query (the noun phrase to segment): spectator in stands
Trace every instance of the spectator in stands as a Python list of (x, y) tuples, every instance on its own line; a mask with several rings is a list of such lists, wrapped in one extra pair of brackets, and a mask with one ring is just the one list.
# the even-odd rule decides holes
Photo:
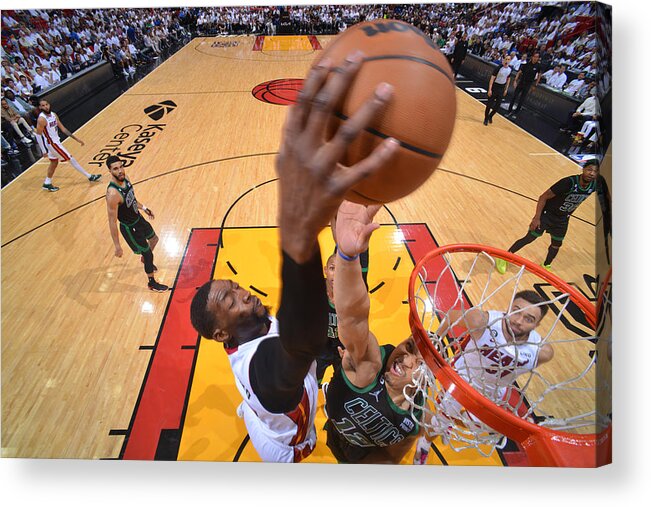
[(585, 82), (585, 72), (580, 72), (577, 77), (578, 78), (573, 79), (570, 83), (565, 86), (564, 91), (569, 94), (574, 96), (578, 95), (579, 90), (584, 86)]
[(149, 31), (143, 34), (143, 39), (145, 46), (151, 50), (155, 54), (154, 58), (158, 58), (161, 54), (161, 50), (156, 41), (152, 36)]
[(64, 55), (61, 59), (61, 61), (58, 67), (59, 72), (62, 80), (66, 79), (74, 73), (73, 67), (67, 55)]
[(576, 132), (587, 120), (599, 120), (601, 114), (600, 105), (597, 99), (596, 87), (593, 87), (588, 98), (572, 113), (570, 115), (567, 122), (560, 130), (564, 132)]
[(32, 129), (22, 117), (18, 114), (14, 108), (10, 106), (6, 99), (3, 97), (0, 102), (1, 106), (0, 114), (3, 122), (9, 123), (14, 130), (20, 142), (26, 145), (30, 145), (34, 142), (27, 138), (20, 127), (25, 128), (28, 135), (32, 135)]
[(558, 79), (558, 84), (561, 86), (554, 86), (559, 89), (563, 89), (563, 88), (567, 82), (567, 73), (566, 75), (567, 66), (561, 63), (560, 68), (560, 75)]
[(33, 107), (27, 102), (18, 96), (14, 94), (12, 90), (6, 89), (4, 97), (10, 106), (23, 118), (29, 123), (33, 125), (33, 123), (31, 120), (31, 115)]
[(8, 77), (3, 79), (3, 87), (2, 85), (3, 90), (13, 90), (15, 94), (16, 93), (20, 91), (19, 90), (16, 84), (14, 79), (10, 77)]
[(17, 85), (18, 95), (26, 100), (33, 94), (33, 88), (25, 74), (21, 74), (19, 79), (19, 83)]
[(53, 66), (53, 67), (46, 71), (44, 71), (44, 74), (51, 83), (51, 85), (53, 85), (61, 81), (61, 75), (58, 70), (58, 65)]
[(2, 156), (3, 168), (7, 157), (13, 157), (19, 154), (16, 145), (11, 143), (6, 139), (3, 130), (1, 143), (2, 149)]
[(511, 51), (510, 55), (511, 57), (511, 61), (510, 65), (514, 72), (518, 72), (522, 64), (522, 60), (520, 59), (518, 54), (517, 51)]
[(35, 69), (35, 74), (33, 77), (34, 88), (38, 90), (34, 91), (42, 91), (50, 87), (52, 83), (49, 79), (44, 73), (42, 67), (38, 66)]
[(555, 65), (553, 68), (545, 72), (542, 76), (544, 80), (546, 85), (550, 87), (559, 89), (562, 88), (561, 79), (562, 81), (561, 74), (561, 65)]

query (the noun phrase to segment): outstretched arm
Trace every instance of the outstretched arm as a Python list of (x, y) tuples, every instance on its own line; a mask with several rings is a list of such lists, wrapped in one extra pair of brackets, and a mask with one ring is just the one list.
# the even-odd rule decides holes
[(84, 146), (84, 142), (78, 138), (73, 134), (63, 125), (58, 116), (59, 115), (56, 115), (57, 119), (58, 128), (64, 132), (64, 133), (70, 137), (75, 140), (83, 146)]
[[(461, 310), (451, 310), (446, 313), (439, 326), (436, 333), (439, 337), (445, 337), (450, 331), (450, 327), (462, 326), (474, 339), (479, 339), (483, 333), (488, 323), (488, 313), (482, 310), (478, 307), (474, 307), (465, 311)], [(453, 335), (448, 338), (458, 339), (460, 336)]]
[(358, 53), (350, 56), (338, 72), (332, 72), (327, 60), (312, 69), (299, 96), (299, 102), (290, 109), (283, 132), (283, 139), (276, 162), (276, 170), (279, 177), (279, 220), (281, 247), (283, 252), (281, 305), (278, 313), (280, 340), (267, 340), (258, 348), (250, 370), (253, 388), (264, 406), (272, 412), (285, 412), (296, 407), (303, 392), (303, 381), (314, 359), (327, 343), (327, 297), (317, 236), (334, 215), (348, 190), (361, 180), (383, 167), (395, 151), (397, 144), (394, 140), (387, 140), (365, 159), (350, 168), (343, 167), (339, 162), (349, 145), (372, 120), (390, 98), (391, 89), (386, 85), (380, 85), (373, 96), (343, 125), (332, 139), (326, 141), (325, 131), (333, 110), (349, 88), (361, 65), (362, 55)]
[(335, 262), (334, 297), (338, 321), (339, 337), (345, 348), (342, 364), (349, 380), (358, 387), (365, 387), (374, 379), (381, 367), (381, 355), (379, 345), (376, 338), (369, 330), (370, 299), (363, 278), (358, 256), (367, 249), (372, 232), (378, 228), (378, 224), (373, 223), (373, 218), (381, 206), (368, 207), (344, 201), (339, 209), (336, 226), (337, 254)]
[(554, 355), (554, 350), (550, 344), (546, 344), (541, 347), (538, 355), (536, 367), (550, 361)]

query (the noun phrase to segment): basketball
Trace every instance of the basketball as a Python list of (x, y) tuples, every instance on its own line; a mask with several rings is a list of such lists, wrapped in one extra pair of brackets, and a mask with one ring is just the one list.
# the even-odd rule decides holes
[(366, 157), (387, 137), (393, 137), (401, 144), (391, 163), (378, 172), (359, 183), (346, 195), (346, 199), (365, 205), (390, 202), (410, 194), (426, 181), (438, 166), (449, 144), (455, 123), (456, 107), (455, 84), (452, 70), (446, 58), (430, 38), (414, 26), (398, 20), (381, 19), (357, 24), (342, 32), (324, 51), (315, 63), (326, 57), (331, 59), (333, 67), (340, 67), (348, 55), (357, 49), (364, 52), (364, 61), (342, 104), (335, 109), (327, 134), (331, 138), (345, 119), (350, 118), (373, 93), (378, 84), (385, 81), (394, 87), (393, 98), (371, 125), (365, 129), (349, 147), (342, 163), (349, 167)]

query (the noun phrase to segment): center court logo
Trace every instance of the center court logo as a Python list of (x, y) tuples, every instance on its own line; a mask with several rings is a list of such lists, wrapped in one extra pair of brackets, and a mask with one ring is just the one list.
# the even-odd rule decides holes
[(111, 155), (115, 155), (121, 158), (124, 162), (124, 167), (128, 167), (132, 165), (140, 154), (158, 133), (162, 132), (168, 123), (161, 123), (159, 120), (173, 112), (177, 107), (176, 103), (171, 100), (166, 100), (161, 102), (147, 107), (143, 110), (146, 115), (154, 121), (154, 123), (134, 123), (123, 126), (101, 150), (93, 156), (89, 164), (102, 167), (106, 159)]
[(156, 121), (160, 120), (163, 116), (172, 112), (177, 106), (172, 100), (167, 100), (162, 102), (148, 107), (143, 110), (152, 120)]

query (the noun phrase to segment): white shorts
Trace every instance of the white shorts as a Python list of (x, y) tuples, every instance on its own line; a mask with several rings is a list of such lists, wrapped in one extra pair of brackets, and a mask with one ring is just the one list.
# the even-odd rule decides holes
[(295, 455), (304, 453), (309, 454), (314, 448), (316, 444), (316, 429), (313, 423), (309, 430), (304, 442), (296, 446), (287, 445), (279, 441), (277, 435), (269, 431), (269, 428), (264, 425), (246, 402), (242, 402), (238, 411), (243, 417), (252, 444), (259, 456), (264, 462), (281, 463), (291, 463), (295, 462)]
[(44, 135), (37, 136), (39, 146), (43, 154), (47, 153), (49, 160), (58, 160), (64, 162), (70, 160), (71, 155), (63, 146), (60, 142), (51, 141), (47, 139), (48, 138)]
[[(309, 400), (309, 412), (305, 437), (301, 443), (294, 445), (287, 444), (294, 438), (296, 429), (291, 425), (287, 425), (288, 419), (287, 415), (279, 414), (268, 415), (265, 424), (245, 400), (238, 408), (238, 415), (243, 418), (252, 444), (260, 457), (264, 462), (285, 463), (299, 462), (310, 454), (315, 449), (317, 436), (315, 422), (318, 394), (318, 383), (316, 377), (316, 362), (313, 362), (308, 374), (305, 379), (304, 388)], [(278, 418), (281, 424), (273, 424), (273, 418)]]

